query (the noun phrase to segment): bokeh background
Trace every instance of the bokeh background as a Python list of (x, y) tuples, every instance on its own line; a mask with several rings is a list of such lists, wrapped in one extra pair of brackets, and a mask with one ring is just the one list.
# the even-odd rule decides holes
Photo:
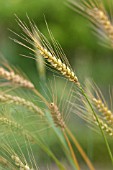
[[(16, 37), (7, 29), (10, 29), (18, 33), (21, 33), (21, 31), (15, 20), (15, 13), (22, 21), (28, 22), (27, 19), (26, 14), (34, 21), (40, 30), (45, 36), (49, 37), (48, 35), (44, 17), (45, 17), (50, 28), (55, 38), (61, 45), (64, 51), (76, 73), (82, 82), (88, 77), (95, 81), (100, 88), (103, 89), (103, 93), (107, 94), (108, 92), (107, 90), (110, 84), (112, 87), (113, 79), (113, 50), (105, 48), (98, 43), (98, 39), (93, 35), (88, 21), (73, 11), (66, 5), (65, 0), (10, 0), (4, 1), (6, 0), (0, 0), (0, 53), (6, 58), (14, 65), (22, 69), (32, 81), (38, 80), (38, 75), (36, 71), (36, 66), (34, 61), (30, 59), (26, 59), (18, 54), (29, 54), (26, 49), (13, 42), (9, 37)], [(91, 135), (87, 133), (90, 137), (89, 140), (85, 138), (82, 133), (82, 127), (78, 131), (77, 136), (81, 143), (92, 159), (99, 163), (103, 165), (103, 160), (109, 163), (109, 157), (106, 153), (105, 145), (103, 140), (97, 135)], [(87, 150), (87, 145), (91, 145), (94, 151), (93, 153)], [(58, 144), (54, 142), (53, 146)]]

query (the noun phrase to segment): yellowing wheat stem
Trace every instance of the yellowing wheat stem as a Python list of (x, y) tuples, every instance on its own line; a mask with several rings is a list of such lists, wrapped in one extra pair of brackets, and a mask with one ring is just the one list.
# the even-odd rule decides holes
[(77, 168), (77, 170), (80, 170), (81, 169), (78, 162), (74, 152), (71, 144), (69, 140), (65, 131), (64, 129), (63, 132), (63, 133), (68, 145), (70, 149), (71, 154), (73, 158), (75, 164)]
[(78, 150), (83, 158), (87, 164), (90, 170), (95, 170), (95, 169), (91, 162), (84, 151), (83, 150), (75, 137), (67, 127), (66, 126), (66, 130), (68, 134), (71, 138)]

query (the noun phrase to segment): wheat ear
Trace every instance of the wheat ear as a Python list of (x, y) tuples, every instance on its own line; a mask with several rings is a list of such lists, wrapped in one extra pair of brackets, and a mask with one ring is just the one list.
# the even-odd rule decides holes
[(34, 85), (32, 83), (21, 76), (17, 74), (16, 75), (14, 71), (8, 71), (2, 67), (0, 67), (0, 77), (1, 77), (13, 83), (13, 84), (21, 86), (26, 88), (33, 89), (34, 89)]
[(113, 46), (113, 27), (112, 22), (107, 14), (106, 9), (105, 11), (104, 5), (101, 1), (95, 0), (90, 0), (86, 1), (82, 0), (78, 1), (79, 0), (66, 0), (72, 5), (68, 5), (72, 7), (72, 9), (74, 8), (77, 12), (81, 14), (82, 12), (82, 15), (89, 19), (93, 25), (95, 29), (94, 29), (99, 35), (100, 40), (103, 40), (104, 42), (104, 44), (107, 40), (109, 44), (112, 48)]
[(78, 170), (80, 170), (80, 168), (76, 157), (74, 153), (73, 149), (69, 140), (65, 132), (65, 128), (66, 126), (61, 114), (56, 104), (54, 103), (50, 103), (49, 107), (51, 114), (52, 117), (55, 125), (58, 127), (60, 127), (63, 133), (69, 147), (72, 157), (76, 167), (77, 167)]
[(65, 138), (67, 142), (71, 152), (71, 154), (73, 158), (75, 164), (78, 169), (80, 169), (77, 159), (74, 153), (73, 149), (66, 133), (67, 132), (69, 136), (70, 136), (78, 150), (83, 158), (87, 164), (90, 170), (95, 170), (95, 169), (87, 156), (83, 150), (78, 142), (75, 137), (67, 127), (59, 110), (57, 105), (54, 103), (50, 103), (49, 107), (50, 109), (51, 114), (54, 122), (56, 126), (61, 128), (63, 132)]
[(28, 109), (35, 112), (36, 113), (37, 113), (42, 116), (44, 115), (44, 114), (40, 108), (31, 102), (27, 100), (26, 100), (23, 98), (17, 96), (13, 96), (8, 94), (4, 94), (0, 93), (0, 101), (3, 102), (13, 103), (17, 105), (22, 105)]
[(28, 164), (27, 163), (25, 164), (22, 162), (20, 158), (16, 155), (12, 155), (11, 158), (14, 162), (17, 167), (21, 170), (33, 170), (33, 168), (30, 168)]
[(104, 121), (99, 118), (98, 117), (99, 122), (96, 121), (95, 117), (93, 117), (94, 121), (97, 126), (101, 126), (101, 128), (105, 131), (111, 136), (113, 136), (113, 129), (110, 127), (105, 123), (104, 122)]
[(15, 121), (13, 121), (10, 119), (4, 116), (0, 117), (0, 124), (7, 125), (9, 129), (10, 128), (14, 130), (18, 130), (20, 134), (21, 134), (27, 139), (32, 142), (34, 141), (33, 137), (28, 133), (30, 132), (26, 132), (28, 131), (24, 129), (24, 127)]
[(4, 168), (5, 167), (9, 168), (10, 166), (9, 162), (7, 161), (9, 160), (7, 160), (1, 156), (0, 157), (0, 166), (1, 164)]
[(106, 13), (100, 9), (96, 8), (92, 9), (88, 12), (90, 16), (92, 16), (100, 27), (102, 27), (103, 31), (105, 31), (105, 32), (108, 36), (111, 42), (113, 41), (113, 26), (110, 21)]
[[(22, 30), (26, 35), (26, 38), (25, 36), (23, 37), (19, 35), (18, 36), (22, 39), (30, 44), (31, 44), (38, 50), (40, 55), (44, 57), (47, 61), (52, 66), (71, 81), (75, 83), (79, 83), (78, 80), (77, 76), (76, 78), (74, 71), (73, 73), (71, 66), (66, 63), (68, 63), (66, 57), (65, 59), (65, 55), (61, 57), (61, 53), (59, 56), (57, 52), (55, 52), (50, 44), (44, 36), (38, 29), (36, 26), (37, 25), (33, 25), (30, 20), (29, 20), (32, 31), (18, 18), (17, 19), (18, 25), (20, 26)], [(26, 45), (19, 41), (14, 39), (14, 41), (27, 48), (34, 52), (36, 51), (32, 49)], [(58, 49), (59, 51), (60, 47), (58, 47)], [(56, 45), (58, 46), (58, 44)], [(62, 54), (62, 51), (61, 52)], [(63, 62), (64, 61), (66, 62)]]
[(65, 129), (65, 125), (66, 126), (61, 114), (56, 104), (52, 103), (50, 103), (49, 108), (53, 119), (54, 123), (56, 126), (62, 128), (60, 129)]
[(99, 112), (103, 114), (104, 118), (109, 122), (107, 123), (113, 124), (113, 112), (112, 114), (111, 110), (107, 109), (109, 108), (105, 106), (103, 102), (99, 99), (99, 100), (95, 98), (93, 98), (93, 101)]

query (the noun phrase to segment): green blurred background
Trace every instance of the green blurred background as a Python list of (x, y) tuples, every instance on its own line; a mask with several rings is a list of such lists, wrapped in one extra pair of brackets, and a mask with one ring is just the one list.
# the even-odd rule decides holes
[[(95, 81), (99, 86), (106, 90), (107, 87), (113, 83), (113, 51), (109, 49), (103, 47), (98, 44), (98, 39), (93, 35), (91, 30), (89, 26), (89, 22), (81, 16), (80, 16), (73, 11), (65, 5), (65, 0), (10, 0), (4, 1), (6, 0), (0, 0), (0, 53), (16, 66), (21, 68), (27, 75), (29, 77), (35, 82), (35, 79), (38, 78), (36, 71), (35, 61), (23, 57), (18, 54), (29, 54), (29, 52), (24, 48), (10, 40), (9, 37), (16, 37), (7, 29), (10, 29), (18, 33), (22, 33), (20, 29), (16, 22), (14, 14), (15, 14), (22, 20), (28, 22), (27, 19), (26, 14), (34, 21), (40, 30), (44, 35), (48, 36), (46, 25), (44, 20), (44, 16), (45, 16), (50, 29), (52, 32), (56, 40), (60, 43), (72, 66), (78, 76), (83, 83), (86, 77), (88, 77)], [(98, 152), (104, 155), (104, 159), (109, 160), (109, 158), (106, 154), (105, 149), (99, 147), (100, 145), (105, 147), (104, 142), (99, 138), (97, 141), (97, 135), (93, 137), (95, 140), (94, 150), (102, 150)], [(78, 130), (80, 135), (78, 135), (78, 139), (81, 139), (83, 147), (86, 147), (90, 141), (85, 141), (87, 139), (81, 135), (82, 131)], [(97, 157), (94, 159), (102, 160), (100, 155), (95, 154)], [(92, 155), (89, 153), (90, 157)]]

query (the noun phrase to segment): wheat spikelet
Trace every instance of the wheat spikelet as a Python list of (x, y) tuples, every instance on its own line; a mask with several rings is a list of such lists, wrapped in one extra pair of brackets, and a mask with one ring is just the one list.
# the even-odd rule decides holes
[(10, 167), (10, 165), (8, 161), (4, 158), (1, 156), (0, 157), (0, 165), (2, 165), (4, 167)]
[(65, 125), (66, 126), (61, 114), (56, 104), (52, 103), (50, 103), (50, 106), (49, 106), (52, 117), (54, 122), (56, 126), (61, 128), (64, 129), (65, 129)]
[(113, 41), (113, 26), (110, 21), (107, 15), (105, 14), (107, 13), (103, 13), (105, 12), (97, 8), (92, 9), (90, 12), (89, 10), (89, 15), (90, 15), (97, 21), (95, 22), (99, 22), (97, 24), (102, 27), (103, 31), (105, 31), (105, 32), (111, 41), (112, 43)]
[(113, 28), (112, 21), (108, 15), (104, 6), (103, 2), (102, 2), (98, 0), (86, 0), (88, 1), (80, 0), (81, 1), (73, 0), (69, 0), (67, 1), (71, 4), (70, 6), (79, 13), (86, 17), (87, 18), (91, 21), (92, 24), (93, 22), (94, 30), (95, 30), (97, 34), (99, 39), (102, 41), (103, 41), (103, 43), (107, 45), (107, 42), (111, 48), (112, 46), (113, 48)]
[(97, 126), (101, 126), (101, 128), (105, 131), (111, 136), (113, 136), (113, 129), (110, 127), (105, 123), (104, 122), (104, 121), (99, 118), (98, 119), (98, 123), (95, 118), (96, 117), (93, 117), (94, 121)]
[(57, 59), (56, 56), (54, 56), (48, 51), (42, 47), (41, 46), (37, 46), (37, 47), (40, 51), (41, 55), (46, 59), (47, 59), (48, 62), (55, 68), (59, 71), (60, 71), (62, 75), (66, 76), (69, 80), (73, 82), (78, 83), (78, 80), (73, 71), (71, 71), (71, 69), (62, 62), (61, 59)]
[(6, 70), (2, 67), (0, 67), (0, 77), (1, 77), (7, 80), (12, 82), (12, 83), (26, 88), (33, 89), (34, 89), (34, 85), (29, 81), (20, 76), (21, 75), (15, 74), (16, 73), (12, 71), (8, 71)]
[(27, 132), (28, 131), (24, 129), (24, 127), (15, 121), (13, 121), (10, 119), (4, 116), (1, 116), (0, 119), (0, 124), (7, 125), (9, 129), (10, 128), (14, 130), (18, 130), (20, 134), (21, 134), (27, 139), (29, 139), (29, 141), (33, 142), (34, 140), (32, 136)]
[(21, 170), (33, 170), (33, 168), (30, 168), (28, 164), (24, 164), (21, 160), (17, 155), (11, 155), (11, 158), (14, 162), (17, 167)]
[(26, 100), (23, 98), (17, 96), (13, 96), (8, 94), (2, 94), (1, 92), (0, 97), (0, 101), (3, 102), (13, 103), (17, 105), (22, 105), (30, 110), (35, 112), (36, 113), (37, 113), (42, 116), (44, 115), (44, 114), (40, 108), (31, 102)]
[[(67, 60), (67, 59), (64, 54), (64, 52), (62, 56), (62, 50), (60, 46), (59, 47), (57, 43), (57, 47), (54, 48), (57, 48), (61, 50), (61, 52), (58, 53), (58, 50), (56, 53), (55, 51), (47, 40), (41, 32), (37, 29), (36, 25), (33, 25), (30, 20), (29, 20), (32, 31), (23, 23), (22, 22), (21, 20), (17, 18), (18, 20), (18, 25), (21, 27), (22, 31), (26, 34), (26, 38), (24, 35), (23, 37), (19, 35), (18, 36), (22, 39), (30, 44), (31, 44), (38, 50), (40, 55), (44, 57), (51, 66), (57, 70), (63, 75), (69, 79), (71, 81), (75, 83), (79, 84), (78, 79), (75, 75), (75, 74), (72, 69)], [(14, 41), (27, 48), (34, 52), (36, 51), (32, 49), (28, 46), (17, 40), (13, 39)], [(54, 39), (53, 41), (56, 43)], [(53, 40), (53, 37), (52, 38)]]
[(0, 116), (0, 123), (7, 125), (11, 127), (13, 127), (20, 130), (23, 130), (23, 127), (19, 124), (14, 121), (11, 120), (6, 117), (2, 116), (1, 118)]
[(93, 98), (93, 101), (99, 112), (103, 114), (105, 119), (109, 122), (107, 123), (113, 124), (113, 112), (112, 114), (111, 110), (108, 109), (100, 99), (98, 100), (95, 98)]

